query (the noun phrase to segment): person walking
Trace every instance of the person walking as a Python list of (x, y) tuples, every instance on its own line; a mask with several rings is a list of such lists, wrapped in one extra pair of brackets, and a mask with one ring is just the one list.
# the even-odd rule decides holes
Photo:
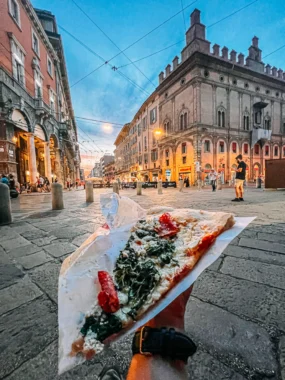
[(190, 187), (189, 178), (187, 175), (185, 182), (186, 184), (186, 188), (189, 188)]
[(236, 170), (235, 181), (235, 191), (236, 197), (231, 201), (236, 202), (244, 201), (243, 197), (244, 187), (243, 187), (245, 179), (246, 173), (246, 166), (245, 162), (242, 160), (242, 156), (241, 154), (237, 156), (236, 159), (238, 165)]
[(211, 169), (209, 176), (209, 179), (211, 183), (212, 187), (212, 191), (215, 192), (216, 190), (216, 186), (217, 174), (214, 169)]

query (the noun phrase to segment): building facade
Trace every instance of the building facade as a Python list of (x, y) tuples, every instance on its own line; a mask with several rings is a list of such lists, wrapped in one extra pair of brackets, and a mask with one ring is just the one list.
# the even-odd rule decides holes
[(102, 177), (101, 165), (100, 162), (96, 162), (98, 163), (95, 163), (93, 168), (90, 173), (89, 177)]
[(114, 155), (110, 154), (104, 154), (100, 159), (100, 167), (101, 175), (104, 179), (105, 177), (105, 169), (108, 164), (114, 162)]
[[(181, 53), (180, 63), (177, 55), (173, 60), (172, 65), (167, 65), (165, 71), (159, 74), (159, 86), (144, 104), (151, 104), (154, 98), (158, 111), (154, 134), (158, 139), (154, 145), (148, 139), (148, 165), (141, 169), (147, 171), (145, 178), (153, 179), (154, 170), (158, 170), (159, 176), (164, 180), (178, 180), (179, 176), (188, 176), (194, 184), (198, 175), (196, 171), (197, 165), (206, 172), (213, 168), (220, 172), (225, 181), (231, 179), (236, 166), (235, 157), (241, 153), (247, 165), (247, 178), (252, 179), (265, 172), (265, 159), (285, 158), (285, 74), (282, 70), (263, 63), (258, 38), (254, 36), (247, 57), (225, 47), (220, 50), (220, 45), (214, 44), (211, 50), (210, 43), (206, 38), (206, 28), (200, 21), (200, 11), (195, 9), (190, 17), (190, 27), (186, 33), (186, 44)], [(131, 123), (124, 126), (116, 141), (116, 171), (119, 175), (123, 165), (125, 173), (132, 173), (134, 167), (140, 168), (139, 155), (133, 156), (131, 142), (139, 138), (139, 130), (132, 131), (133, 126), (138, 124), (138, 114)], [(131, 157), (139, 157), (134, 164)], [(142, 105), (139, 115), (146, 108)]]
[(14, 175), (18, 182), (34, 184), (40, 175), (48, 177), (50, 181), (57, 180), (66, 186), (66, 178), (70, 177), (74, 181), (80, 178), (80, 159), (76, 125), (72, 105), (61, 37), (58, 33), (55, 17), (49, 12), (34, 9), (29, 0), (0, 0), (1, 16), (0, 61), (0, 172)]
[(105, 165), (104, 172), (104, 180), (107, 182), (111, 182), (115, 180), (115, 166), (114, 159), (113, 161)]

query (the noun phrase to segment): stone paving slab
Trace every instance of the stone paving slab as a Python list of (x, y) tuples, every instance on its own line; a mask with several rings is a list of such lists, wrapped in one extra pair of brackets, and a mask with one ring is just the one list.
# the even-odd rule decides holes
[(36, 245), (29, 243), (30, 244), (23, 246), (25, 247), (19, 247), (9, 251), (9, 257), (17, 258), (20, 257), (35, 253), (35, 252), (39, 252), (41, 249), (41, 247), (39, 247)]
[(267, 324), (277, 326), (280, 330), (285, 331), (285, 302), (284, 291), (264, 285), (241, 279), (237, 279), (231, 276), (211, 271), (206, 271), (197, 280), (192, 294), (205, 302), (209, 302), (240, 316), (249, 318), (253, 320), (257, 320)]
[(88, 239), (91, 234), (89, 233), (85, 233), (85, 234), (77, 236), (77, 237), (72, 240), (72, 244), (77, 245), (75, 246), (79, 247)]
[(5, 252), (9, 252), (17, 248), (21, 248), (29, 244), (30, 244), (30, 242), (22, 237), (20, 236), (18, 237), (9, 238), (9, 240), (5, 240), (0, 242), (0, 245), (7, 251)]
[(198, 300), (192, 297), (187, 306), (187, 310), (185, 322), (185, 329), (196, 343), (201, 343), (210, 351), (214, 351), (219, 355), (226, 358), (231, 362), (235, 362), (236, 358), (247, 367), (257, 369), (259, 373), (269, 376), (273, 375), (277, 370), (277, 364), (274, 352), (274, 347), (266, 330), (261, 328), (253, 322), (246, 321), (222, 309)]
[(74, 252), (77, 248), (78, 247), (68, 242), (61, 242), (59, 243), (55, 242), (44, 247), (44, 250), (54, 257), (56, 257), (56, 258), (64, 255), (70, 253)]
[[(56, 308), (49, 300), (45, 300), (41, 298), (15, 309), (9, 313), (0, 318), (1, 343), (0, 358), (0, 378), (4, 377), (25, 362), (35, 356), (50, 343), (57, 338), (57, 319)], [(27, 380), (27, 377), (22, 378)]]
[(283, 335), (280, 339), (279, 346), (280, 359), (280, 363), (281, 369), (280, 367), (281, 373), (281, 379), (284, 380), (285, 380), (285, 335)]
[(83, 229), (81, 230), (77, 228), (76, 227), (69, 227), (61, 228), (50, 231), (50, 233), (58, 238), (65, 238), (72, 239), (84, 233), (89, 232)]
[(32, 283), (27, 275), (22, 279), (15, 284), (0, 290), (0, 297), (1, 301), (0, 306), (0, 315), (1, 315), (41, 296), (43, 294), (36, 285)]
[(21, 236), (28, 240), (33, 240), (41, 238), (48, 236), (48, 233), (39, 229), (35, 228), (32, 230), (21, 233)]
[(46, 263), (53, 260), (53, 258), (48, 255), (45, 251), (39, 251), (39, 252), (26, 256), (21, 257), (17, 259), (17, 263), (19, 263), (24, 269), (28, 270)]
[(53, 241), (57, 239), (57, 237), (53, 235), (51, 235), (44, 237), (35, 239), (31, 241), (31, 242), (39, 247), (43, 247), (49, 244)]
[(264, 240), (272, 242), (279, 242), (285, 244), (285, 227), (283, 233), (275, 234), (262, 232), (258, 233), (258, 239)]
[(40, 266), (30, 271), (29, 275), (34, 282), (41, 288), (39, 289), (43, 289), (50, 299), (52, 299), (57, 305), (58, 299), (57, 293), (58, 287), (58, 278), (60, 270), (61, 264), (52, 262)]
[(285, 266), (285, 255), (280, 254), (272, 252), (258, 250), (256, 249), (251, 249), (239, 246), (237, 246), (229, 245), (227, 249), (224, 251), (225, 255), (233, 256), (239, 258), (243, 258), (249, 260), (264, 262), (265, 263), (278, 265)]
[(246, 238), (241, 238), (238, 245), (250, 248), (254, 248), (262, 250), (271, 252), (271, 251), (283, 254), (285, 255), (285, 244), (282, 244), (270, 242), (263, 240), (257, 240)]
[(251, 261), (242, 259), (238, 259), (231, 257), (226, 257), (219, 271), (225, 274), (232, 274), (236, 277), (251, 281), (257, 282), (263, 284), (270, 285), (270, 286), (285, 290), (285, 267), (279, 266)]

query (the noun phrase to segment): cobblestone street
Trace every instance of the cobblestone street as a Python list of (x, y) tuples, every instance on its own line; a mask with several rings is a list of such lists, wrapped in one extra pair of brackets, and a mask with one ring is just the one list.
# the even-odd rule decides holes
[[(162, 205), (234, 212), (238, 216), (258, 216), (228, 248), (224, 253), (196, 282), (186, 313), (186, 331), (199, 346), (197, 353), (187, 362), (190, 380), (241, 380), (245, 379), (264, 380), (285, 380), (285, 192), (267, 192), (249, 187), (245, 193), (245, 202), (233, 203), (234, 189), (224, 189), (213, 194), (209, 189), (201, 191), (186, 189), (181, 194), (175, 189), (163, 190), (163, 195), (158, 195), (155, 189), (144, 190), (142, 196), (137, 196), (135, 190), (124, 190), (120, 194), (129, 196), (145, 208)], [(84, 190), (64, 192), (65, 209), (61, 211), (51, 211), (51, 198), (49, 194), (24, 195), (12, 200), (14, 223), (0, 228), (0, 379), (11, 380), (94, 380), (106, 363), (117, 363), (125, 375), (131, 358), (130, 347), (130, 336), (98, 355), (95, 359), (60, 376), (57, 375), (57, 280), (62, 261), (86, 240), (93, 231), (104, 222), (99, 205), (99, 196), (104, 190), (94, 190), (94, 203), (86, 204)]]

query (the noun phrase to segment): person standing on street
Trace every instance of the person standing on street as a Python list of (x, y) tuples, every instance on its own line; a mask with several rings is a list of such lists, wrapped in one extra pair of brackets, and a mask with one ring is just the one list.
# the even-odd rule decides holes
[(209, 179), (212, 186), (212, 191), (215, 192), (216, 190), (216, 186), (217, 174), (214, 169), (211, 169), (211, 170), (209, 174)]
[(7, 177), (3, 174), (2, 173), (1, 183), (3, 183), (9, 186), (9, 181)]
[(236, 197), (231, 201), (236, 202), (244, 201), (243, 196), (243, 190), (244, 192), (243, 185), (245, 180), (246, 172), (246, 165), (244, 161), (242, 160), (242, 156), (241, 154), (236, 157), (236, 160), (238, 164), (238, 166), (236, 170), (235, 183), (235, 189)]

